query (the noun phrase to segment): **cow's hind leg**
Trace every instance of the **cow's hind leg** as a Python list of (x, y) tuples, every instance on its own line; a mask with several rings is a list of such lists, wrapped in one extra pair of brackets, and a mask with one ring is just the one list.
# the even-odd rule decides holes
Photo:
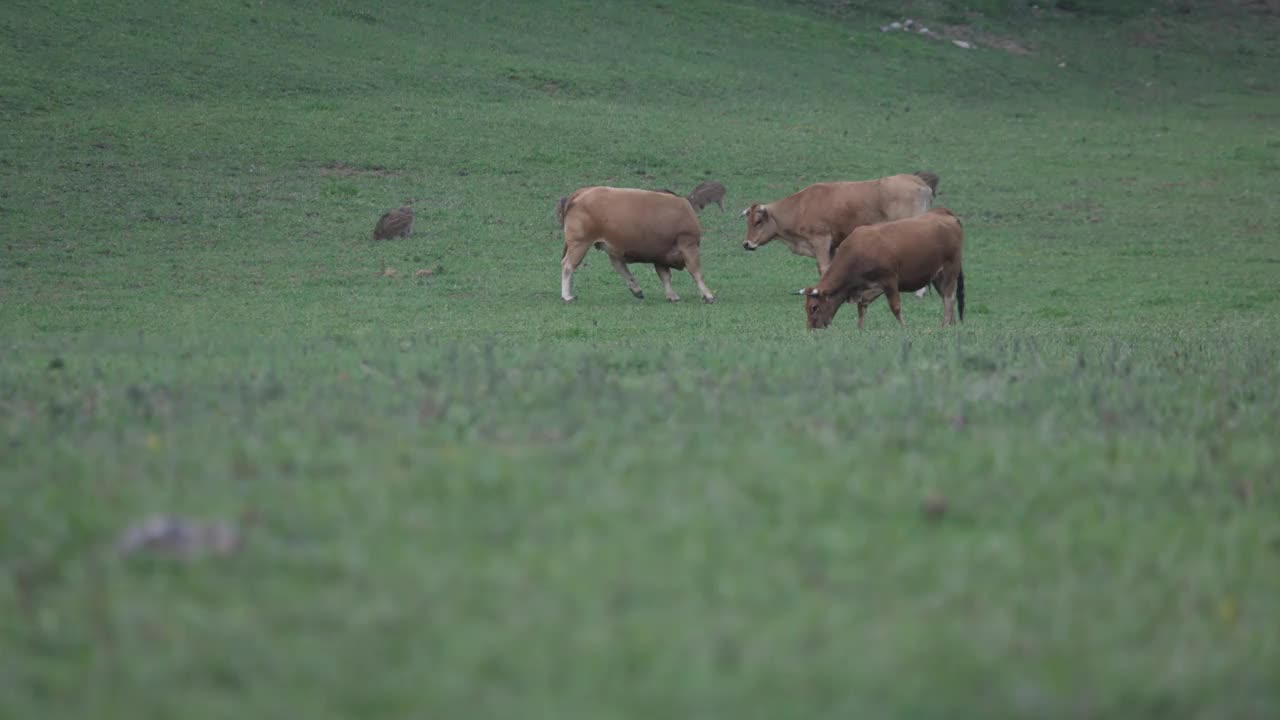
[(906, 327), (902, 317), (901, 306), (901, 298), (896, 284), (885, 288), (884, 292), (890, 308), (893, 314), (901, 326)]
[(668, 300), (672, 302), (679, 302), (680, 298), (673, 289), (671, 268), (664, 265), (656, 264), (654, 267), (663, 285), (665, 295)]
[(857, 302), (858, 321), (857, 326), (859, 330), (864, 329), (864, 325), (867, 308), (867, 304), (863, 302)]
[(818, 267), (819, 278), (823, 277), (826, 273), (830, 266), (834, 256), (836, 239), (834, 235), (816, 235), (810, 241), (814, 253), (814, 257)]
[(713, 303), (715, 298), (705, 283), (700, 270), (699, 243), (699, 237), (695, 235), (681, 235), (677, 240), (678, 246), (685, 260), (686, 269), (694, 279), (705, 303)]
[(562, 264), (561, 293), (563, 301), (572, 302), (577, 298), (571, 293), (572, 276), (574, 271), (581, 263), (590, 247), (588, 243), (572, 242), (566, 241)]
[(943, 294), (940, 288), (940, 285), (942, 277), (942, 272), (940, 269), (930, 281), (917, 291), (914, 294), (919, 298), (923, 298), (927, 296), (931, 287), (939, 292), (940, 296)]
[(918, 188), (914, 210), (914, 216), (918, 216), (928, 212), (933, 203), (934, 197), (933, 190), (927, 186)]
[(943, 277), (937, 284), (938, 293), (942, 296), (944, 309), (942, 324), (944, 327), (955, 323), (955, 309), (957, 286), (957, 280), (953, 275), (948, 277)]
[(638, 283), (622, 258), (609, 254), (609, 258), (612, 266), (625, 282), (629, 290), (633, 296), (639, 299), (644, 299), (644, 294)]

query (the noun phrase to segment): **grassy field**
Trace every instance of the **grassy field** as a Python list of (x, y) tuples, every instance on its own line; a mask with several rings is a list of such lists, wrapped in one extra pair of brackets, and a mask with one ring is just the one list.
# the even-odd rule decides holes
[[(1011, 2), (915, 2), (909, 12), (945, 38), (879, 32), (900, 4), (760, 1), (464, 3), (81, 2), (10, 2), (0, 9), (0, 688), (0, 718), (628, 718), (1280, 718), (1280, 156), (1280, 20), (1254, 4), (1075, 4), (1077, 14)], [(850, 308), (826, 332), (808, 333), (796, 289), (817, 279), (813, 263), (776, 244), (745, 254), (738, 210), (824, 179), (862, 179), (917, 169), (941, 175), (941, 200), (966, 222), (966, 324), (942, 330), (939, 299), (904, 298), (905, 332), (879, 300), (860, 334)], [(707, 177), (726, 184), (728, 212), (704, 210), (703, 267), (717, 304), (702, 305), (687, 273), (675, 275), (682, 304), (665, 303), (652, 270), (634, 268), (650, 299), (635, 301), (598, 252), (575, 275), (576, 304), (560, 302), (555, 199), (584, 184), (688, 189)], [(158, 511), (205, 519), (248, 517), (239, 552), (187, 561), (113, 552), (123, 529)], [(374, 244), (368, 236), (380, 212), (407, 201), (418, 211), (414, 238)]]

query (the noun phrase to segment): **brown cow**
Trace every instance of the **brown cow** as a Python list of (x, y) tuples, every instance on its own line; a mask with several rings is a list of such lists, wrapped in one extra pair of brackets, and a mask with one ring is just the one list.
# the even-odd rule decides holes
[(653, 265), (664, 286), (666, 297), (674, 303), (680, 299), (671, 286), (671, 269), (687, 269), (696, 282), (704, 301), (710, 304), (714, 299), (701, 274), (699, 253), (701, 230), (696, 214), (686, 198), (665, 192), (602, 186), (591, 186), (579, 189), (558, 201), (557, 217), (564, 231), (565, 244), (562, 259), (562, 298), (565, 302), (576, 300), (571, 291), (571, 276), (592, 246), (604, 250), (613, 267), (636, 298), (644, 299), (644, 295), (628, 267), (628, 263), (644, 263)]
[(764, 204), (753, 204), (741, 213), (747, 217), (748, 227), (743, 247), (751, 252), (779, 237), (796, 254), (815, 258), (820, 276), (825, 273), (830, 264), (832, 255), (841, 242), (857, 227), (917, 216), (929, 210), (937, 189), (938, 175), (928, 172), (919, 172), (912, 174), (900, 174), (867, 181), (816, 183), (775, 202)]
[(954, 323), (957, 304), (961, 322), (964, 314), (964, 286), (962, 266), (963, 229), (960, 220), (947, 208), (937, 207), (920, 216), (857, 228), (841, 243), (828, 269), (816, 285), (796, 292), (805, 296), (807, 324), (810, 329), (828, 328), (840, 306), (848, 301), (858, 305), (858, 328), (863, 328), (867, 306), (882, 294), (886, 295), (891, 311), (902, 326), (900, 291), (912, 292), (932, 285), (944, 299), (943, 326)]

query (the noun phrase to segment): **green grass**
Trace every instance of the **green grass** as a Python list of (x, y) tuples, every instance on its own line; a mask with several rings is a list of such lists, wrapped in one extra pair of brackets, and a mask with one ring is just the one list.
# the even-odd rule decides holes
[[(1082, 12), (1038, 12), (1021, 3), (632, 2), (454, 3), (192, 3), (171, 7), (124, 1), (6, 5), (0, 12), (0, 630), (0, 717), (517, 717), (1268, 718), (1280, 715), (1280, 344), (1279, 57), (1274, 16), (1190, 5), (1126, 20), (1137, 4), (1078, 3)], [(941, 330), (938, 298), (904, 300), (905, 333), (878, 302), (861, 334), (849, 309), (825, 332), (809, 334), (794, 289), (814, 281), (814, 264), (776, 244), (748, 255), (737, 210), (825, 179), (856, 179), (929, 169), (966, 227), (966, 324)], [(555, 198), (588, 183), (687, 190), (706, 177), (726, 183), (728, 212), (704, 210), (703, 269), (718, 302), (703, 306), (687, 273), (675, 275), (684, 303), (666, 304), (652, 270), (634, 268), (650, 299), (634, 301), (598, 252), (575, 275), (576, 304), (560, 302)], [(210, 519), (256, 514), (240, 553), (190, 562), (112, 553), (115, 537), (134, 521), (162, 510)], [(979, 51), (877, 30), (887, 17), (904, 15), (978, 32)], [(414, 238), (373, 244), (367, 237), (381, 211), (409, 200), (418, 212)], [(927, 497), (946, 497), (946, 515), (931, 521), (920, 508)], [(989, 47), (993, 37), (1031, 48), (1024, 56)]]

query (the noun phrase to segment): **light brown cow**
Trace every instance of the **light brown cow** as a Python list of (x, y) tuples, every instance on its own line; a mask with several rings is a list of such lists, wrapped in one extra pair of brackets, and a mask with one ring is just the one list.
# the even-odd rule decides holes
[(857, 228), (841, 243), (829, 267), (817, 285), (796, 292), (805, 296), (807, 326), (811, 329), (828, 328), (840, 306), (847, 302), (858, 304), (858, 329), (863, 328), (867, 306), (882, 294), (887, 298), (891, 311), (902, 326), (900, 291), (912, 292), (932, 285), (943, 298), (943, 326), (954, 323), (957, 304), (961, 322), (964, 314), (964, 286), (962, 266), (963, 229), (960, 220), (947, 208), (937, 207), (920, 216)]
[(917, 216), (929, 210), (937, 189), (938, 176), (928, 171), (911, 174), (900, 174), (867, 181), (816, 183), (775, 202), (764, 204), (753, 204), (741, 213), (747, 217), (747, 232), (742, 247), (752, 252), (778, 237), (796, 254), (815, 258), (820, 276), (826, 272), (835, 249), (856, 227)]
[(576, 299), (571, 292), (572, 275), (591, 247), (604, 250), (613, 267), (636, 298), (644, 299), (644, 294), (627, 266), (630, 262), (652, 264), (663, 284), (666, 297), (674, 303), (680, 299), (671, 286), (671, 269), (687, 269), (695, 281), (705, 302), (715, 301), (701, 274), (699, 253), (701, 230), (696, 214), (686, 198), (666, 192), (602, 186), (592, 186), (579, 189), (558, 201), (557, 217), (564, 231), (565, 244), (562, 259), (562, 299), (568, 302)]

